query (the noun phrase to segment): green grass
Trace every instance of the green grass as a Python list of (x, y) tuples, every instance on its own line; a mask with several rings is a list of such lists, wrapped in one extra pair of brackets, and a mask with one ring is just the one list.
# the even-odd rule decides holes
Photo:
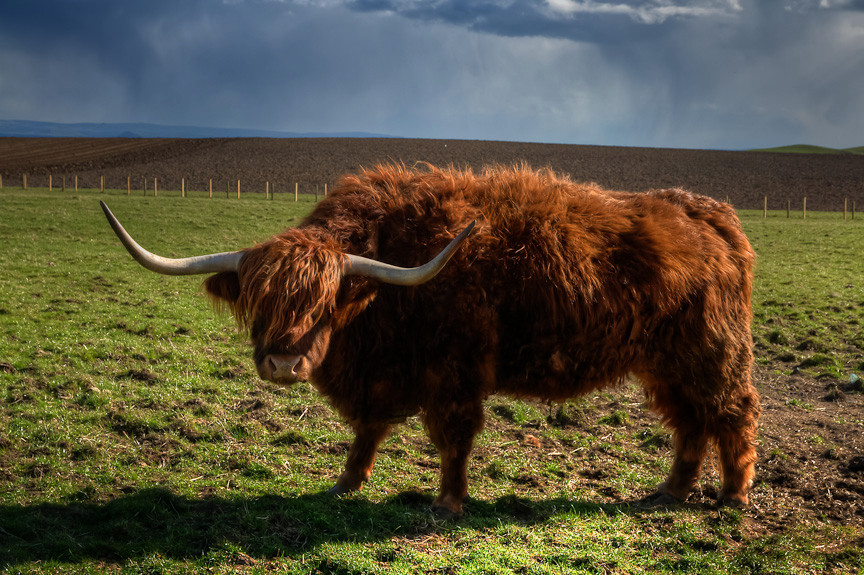
[(864, 153), (864, 147), (849, 148), (845, 149), (840, 149), (811, 145), (802, 144), (752, 150), (750, 151), (763, 152), (788, 153), (807, 154), (860, 154)]
[(864, 371), (864, 288), (864, 260), (860, 257), (864, 246), (864, 220), (842, 221), (842, 216), (833, 213), (809, 212), (806, 221), (799, 214), (787, 219), (785, 212), (769, 212), (768, 219), (762, 219), (761, 212), (742, 213), (746, 231), (758, 254), (756, 277), (753, 297), (755, 318), (753, 327), (757, 356), (762, 362), (775, 361), (791, 370), (797, 366), (816, 376), (849, 378), (850, 373)]
[[(128, 197), (123, 193), (24, 191), (4, 188), (0, 224), (0, 508), (0, 572), (160, 573), (281, 571), (288, 573), (846, 573), (864, 570), (861, 550), (824, 545), (854, 536), (830, 525), (769, 535), (748, 533), (745, 514), (692, 507), (648, 512), (625, 502), (662, 480), (669, 465), (663, 434), (654, 421), (637, 426), (605, 393), (570, 402), (556, 410), (497, 397), (488, 403), (488, 431), (481, 435), (469, 470), (472, 496), (461, 521), (442, 521), (427, 511), (437, 486), (437, 459), (418, 420), (411, 419), (383, 444), (372, 480), (362, 493), (335, 499), (321, 495), (340, 471), (351, 434), (305, 383), (286, 390), (258, 380), (246, 344), (229, 317), (215, 313), (200, 291), (201, 278), (156, 276), (134, 264), (108, 228), (97, 202), (103, 198), (141, 244), (159, 254), (180, 256), (241, 247), (263, 239), (298, 220), (312, 206), (283, 196), (268, 202), (261, 197), (227, 198)], [(807, 370), (844, 374), (861, 360), (862, 332), (858, 322), (864, 302), (862, 224), (815, 212), (802, 222), (749, 211), (742, 218), (760, 256), (755, 295), (757, 352), (761, 362), (789, 353), (788, 369), (815, 356)], [(627, 450), (625, 438), (645, 446)]]

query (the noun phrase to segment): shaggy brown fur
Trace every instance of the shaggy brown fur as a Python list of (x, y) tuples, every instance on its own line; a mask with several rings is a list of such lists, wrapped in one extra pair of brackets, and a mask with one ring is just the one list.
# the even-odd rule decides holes
[[(336, 190), (299, 226), (247, 251), (238, 273), (220, 273), (205, 281), (210, 295), (228, 302), (241, 324), (250, 330), (261, 375), (273, 378), (274, 359), (296, 358), (300, 377), (308, 377), (355, 429), (356, 438), (334, 492), (357, 490), (370, 475), (377, 446), (395, 422), (420, 412), (441, 457), (441, 492), (434, 505), (458, 514), (467, 491), (466, 463), (476, 434), (483, 426), (482, 400), (492, 394), (563, 400), (616, 382), (632, 373), (642, 382), (651, 403), (674, 433), (675, 457), (669, 477), (658, 490), (666, 498), (684, 499), (693, 487), (710, 443), (718, 446), (723, 477), (720, 498), (725, 503), (746, 504), (748, 487), (753, 477), (759, 401), (751, 382), (751, 286), (754, 255), (731, 206), (675, 189), (638, 194), (606, 191), (593, 184), (578, 184), (553, 173), (520, 167), (488, 169), (481, 174), (453, 169), (383, 166), (344, 177)], [(365, 278), (341, 276), (342, 253), (358, 254), (406, 268), (427, 262), (473, 219), (479, 226), (436, 279), (412, 288), (384, 285)]]

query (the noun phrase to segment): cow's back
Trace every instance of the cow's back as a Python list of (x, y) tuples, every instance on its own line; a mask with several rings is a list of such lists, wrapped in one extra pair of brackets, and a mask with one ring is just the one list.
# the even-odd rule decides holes
[[(433, 354), (437, 342), (459, 341), (474, 354), (494, 346), (496, 390), (516, 394), (563, 398), (617, 380), (650, 359), (653, 338), (690, 338), (697, 343), (729, 327), (706, 322), (749, 324), (751, 268), (754, 256), (732, 208), (725, 204), (676, 189), (636, 193), (607, 191), (594, 184), (579, 184), (550, 172), (517, 167), (490, 169), (482, 173), (450, 169), (416, 170), (390, 165), (344, 179), (327, 204), (319, 207), (306, 223), (326, 226), (336, 224), (348, 251), (407, 267), (426, 261), (472, 220), (479, 221), (475, 232), (435, 281), (411, 291), (396, 287), (383, 287), (369, 320), (403, 339), (404, 352), (418, 359)], [(409, 335), (400, 326), (420, 331), (422, 337)]]

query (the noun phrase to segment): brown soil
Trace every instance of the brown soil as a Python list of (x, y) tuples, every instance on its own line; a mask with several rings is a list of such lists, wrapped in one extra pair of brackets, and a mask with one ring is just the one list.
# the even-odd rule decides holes
[[(750, 494), (752, 504), (744, 512), (745, 529), (753, 535), (776, 534), (819, 525), (851, 528), (864, 541), (864, 395), (842, 381), (783, 374), (772, 366), (758, 366), (754, 373), (754, 382), (761, 396), (760, 439), (756, 478)], [(557, 462), (569, 478), (575, 476), (582, 487), (592, 488), (609, 503), (633, 502), (650, 495), (652, 490), (634, 491), (630, 486), (618, 491), (610, 479), (620, 474), (620, 467), (645, 466), (655, 469), (656, 463), (671, 459), (671, 442), (667, 433), (658, 433), (659, 419), (643, 408), (640, 388), (632, 384), (590, 402), (599, 409), (586, 416), (577, 410), (564, 413), (551, 408), (547, 425), (575, 429), (598, 440), (591, 448), (574, 450), (563, 441), (542, 438), (542, 430), (533, 431), (530, 424), (521, 427), (491, 416), (486, 427), (495, 434), (512, 435), (512, 443), (519, 443), (518, 456), (524, 461)], [(683, 505), (711, 509), (715, 507), (719, 477), (716, 458), (706, 462), (698, 490)], [(560, 489), (560, 478), (530, 473), (521, 478), (525, 485), (525, 497), (537, 497)], [(472, 465), (481, 465), (497, 457), (514, 457), (513, 453), (496, 453), (490, 448), (477, 448)], [(625, 412), (622, 423), (604, 421), (603, 415)], [(615, 433), (614, 444), (623, 449), (610, 449), (608, 440)], [(641, 452), (645, 457), (632, 456)]]
[(77, 174), (81, 188), (98, 188), (103, 175), (106, 188), (125, 189), (128, 176), (135, 191), (143, 189), (145, 177), (151, 190), (153, 177), (158, 178), (160, 190), (179, 190), (184, 177), (187, 190), (206, 190), (212, 178), (214, 191), (235, 190), (239, 179), (244, 192), (264, 193), (266, 181), (279, 192), (293, 192), (295, 182), (299, 182), (301, 193), (323, 192), (324, 185), (333, 186), (342, 174), (382, 162), (450, 164), (479, 168), (487, 164), (525, 162), (534, 167), (550, 167), (581, 181), (593, 181), (611, 189), (640, 190), (680, 186), (695, 192), (730, 201), (739, 208), (760, 209), (767, 195), (770, 209), (786, 209), (788, 200), (798, 210), (805, 195), (808, 209), (842, 211), (844, 197), (864, 207), (864, 155), (819, 155), (611, 147), (456, 140), (358, 139), (88, 139), (0, 138), (0, 172), (6, 185), (21, 186), (23, 173), (28, 175), (28, 186), (48, 187), (48, 176), (53, 173), (55, 186), (60, 187), (65, 175), (68, 190)]
[(825, 379), (811, 379), (793, 375), (777, 375), (778, 370), (763, 368), (756, 370), (756, 380), (762, 399), (760, 460), (752, 496), (753, 509), (747, 515), (752, 516), (755, 527), (770, 531), (822, 522), (864, 529), (864, 394), (852, 390), (848, 382)]

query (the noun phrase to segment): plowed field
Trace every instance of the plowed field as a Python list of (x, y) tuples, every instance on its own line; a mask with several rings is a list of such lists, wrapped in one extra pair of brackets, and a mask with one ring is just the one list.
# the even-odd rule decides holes
[(48, 186), (48, 175), (54, 175), (54, 185), (60, 186), (64, 175), (69, 187), (77, 174), (80, 187), (97, 188), (103, 176), (106, 188), (125, 189), (128, 176), (133, 190), (143, 190), (145, 178), (152, 190), (152, 178), (158, 178), (159, 190), (180, 190), (182, 178), (188, 190), (206, 190), (212, 178), (214, 190), (235, 190), (239, 179), (244, 192), (264, 192), (267, 181), (278, 192), (293, 192), (296, 181), (302, 193), (314, 193), (314, 187), (333, 186), (344, 173), (383, 162), (450, 164), (479, 168), (486, 164), (524, 162), (534, 167), (549, 167), (583, 181), (593, 181), (612, 189), (641, 190), (678, 186), (733, 203), (736, 207), (748, 209), (761, 208), (767, 195), (770, 209), (800, 208), (806, 195), (808, 210), (842, 211), (844, 199), (864, 207), (864, 155), (818, 155), (610, 147), (455, 140), (369, 139), (86, 139), (0, 138), (0, 143), (0, 172), (5, 186), (21, 186), (23, 173), (28, 175), (28, 186)]

